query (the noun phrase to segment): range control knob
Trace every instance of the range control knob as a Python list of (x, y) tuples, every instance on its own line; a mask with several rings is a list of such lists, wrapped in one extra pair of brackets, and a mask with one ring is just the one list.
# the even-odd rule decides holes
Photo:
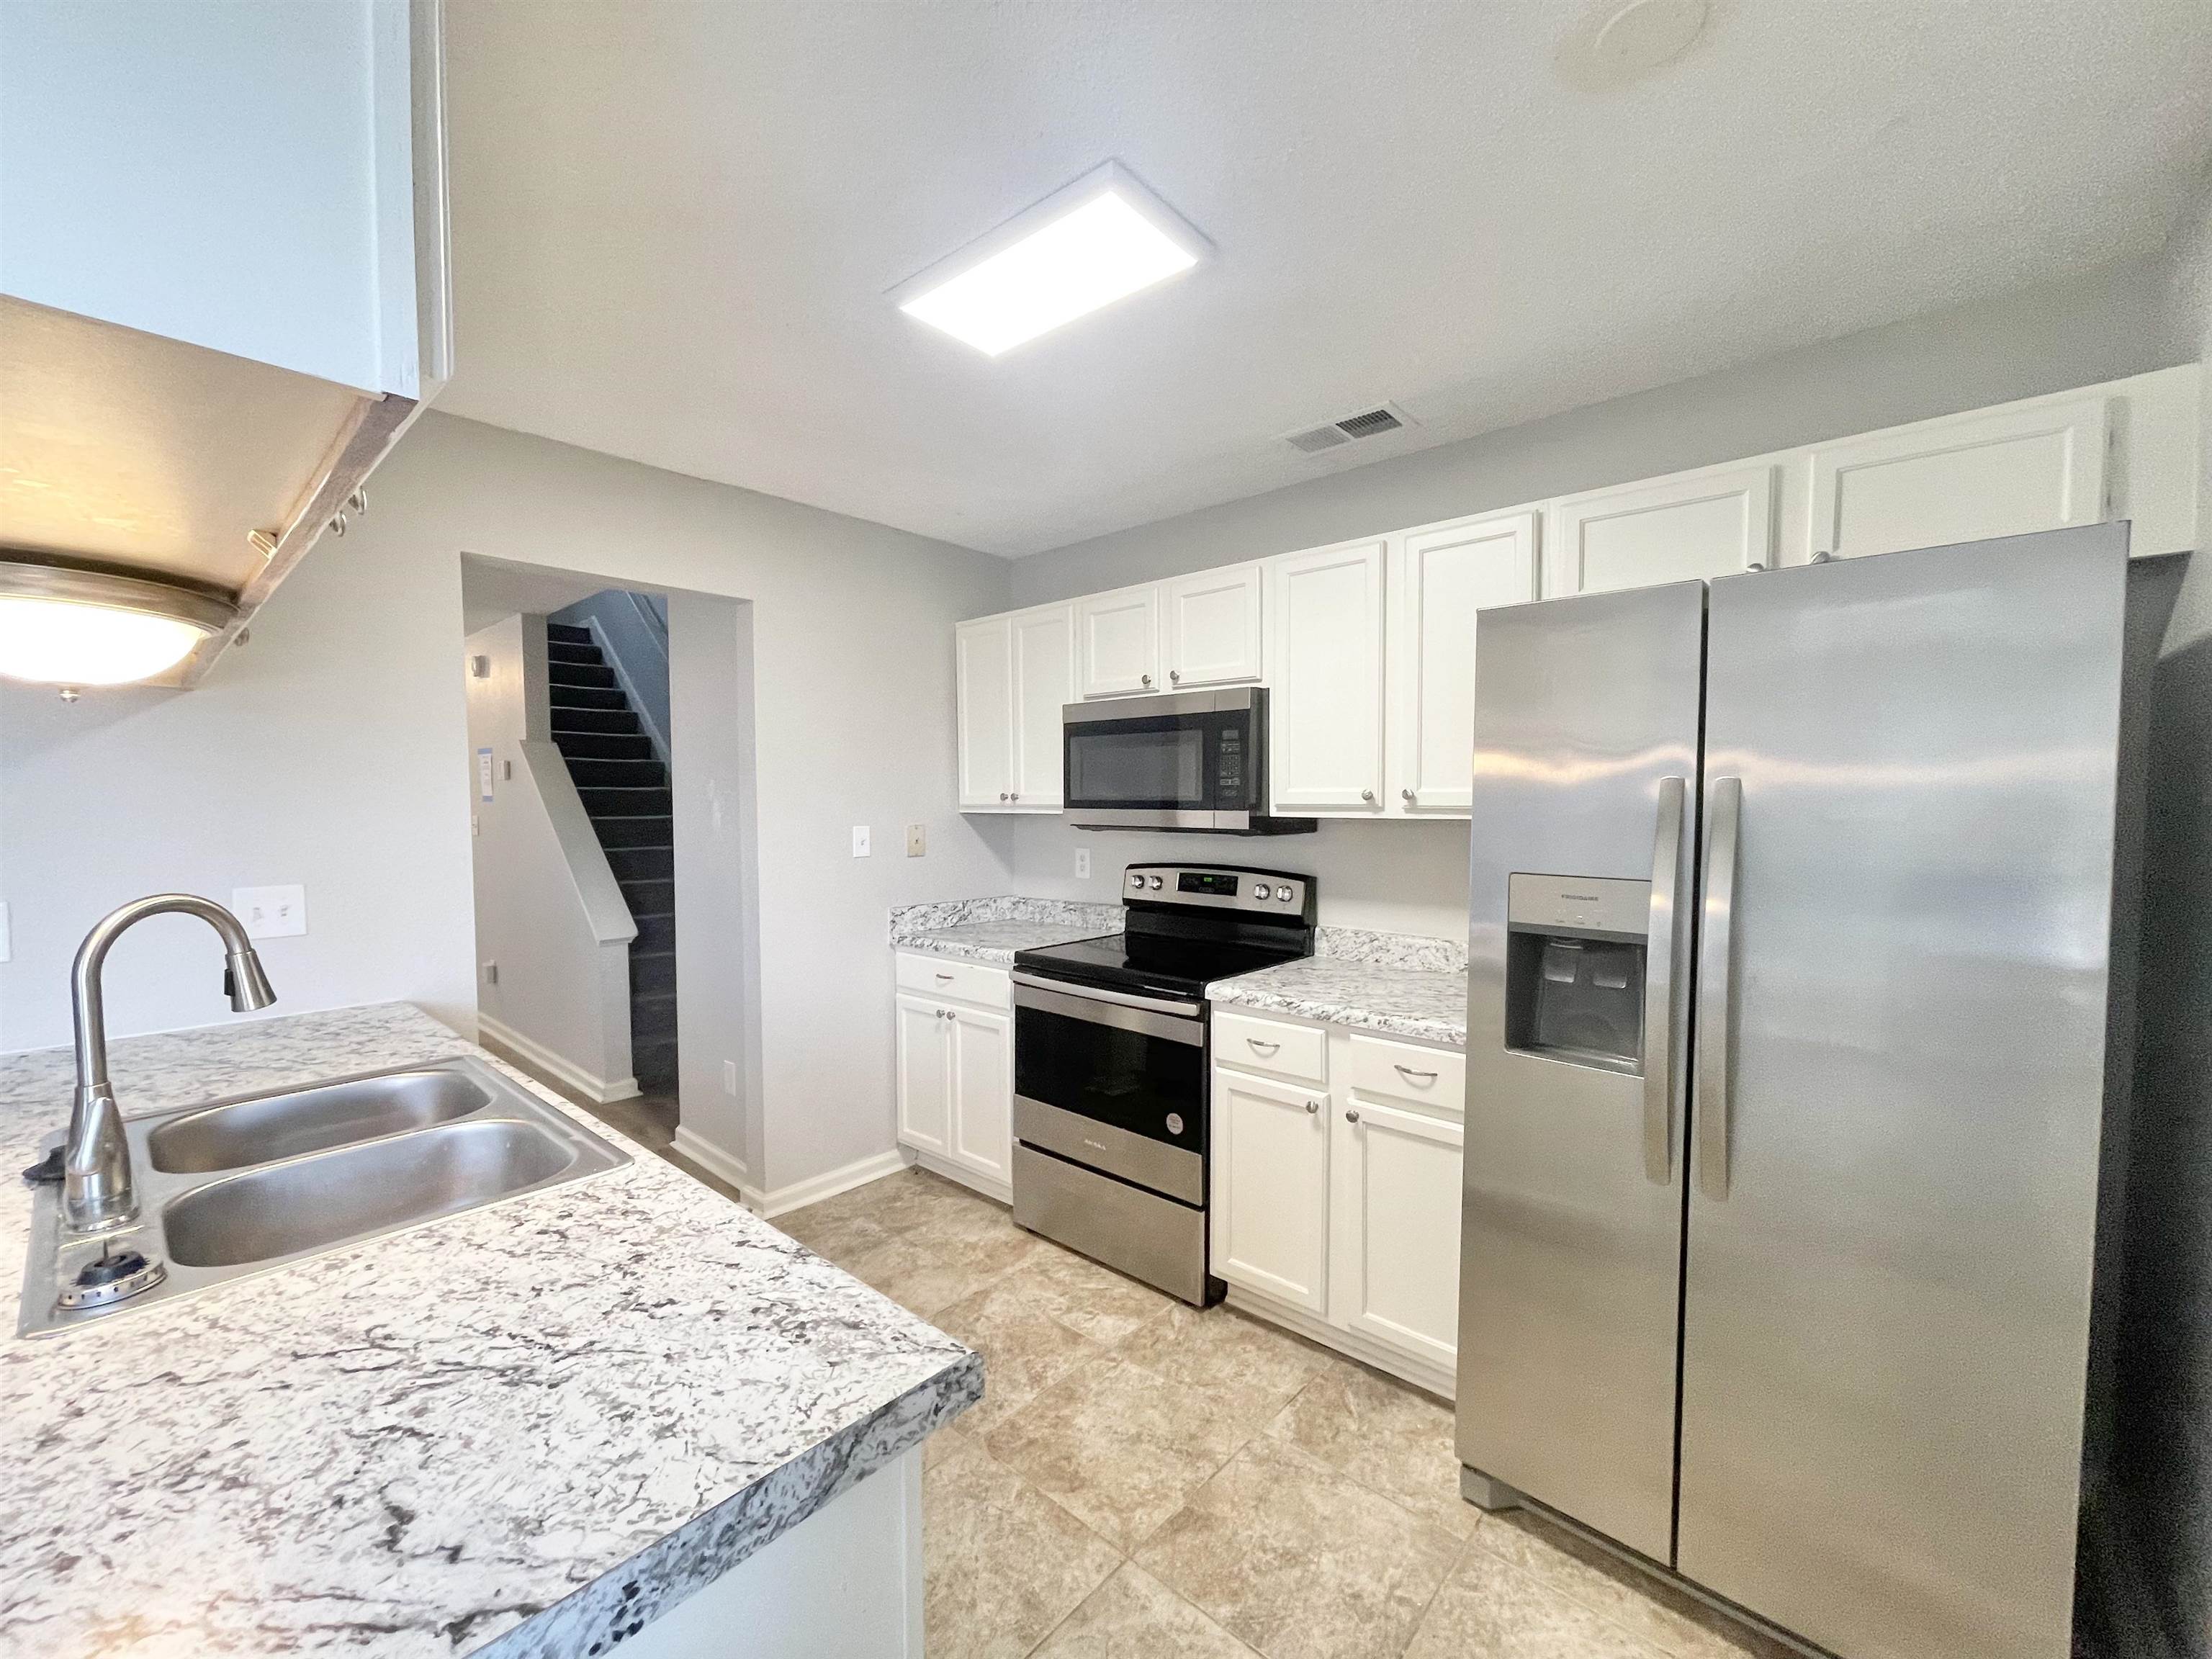
[(1251, 893), (1254, 897), (1263, 900), (1271, 896), (1272, 890), (1268, 883), (1263, 882), (1255, 882), (1251, 887)]
[(1147, 878), (1147, 884), (1150, 889), (1155, 890), (1160, 890), (1164, 884), (1163, 878), (1157, 875)]
[(1289, 885), (1282, 885), (1276, 890), (1276, 896), (1279, 902), (1289, 902), (1293, 896), (1293, 890)]
[(1133, 888), (1140, 889), (1145, 885), (1145, 878), (1140, 873), (1132, 872), (1127, 877), (1128, 884)]

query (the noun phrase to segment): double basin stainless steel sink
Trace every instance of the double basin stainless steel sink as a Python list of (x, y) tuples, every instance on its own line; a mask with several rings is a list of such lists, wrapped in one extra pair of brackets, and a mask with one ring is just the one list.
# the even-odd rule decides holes
[[(36, 1192), (18, 1335), (60, 1331), (494, 1201), (559, 1185), (629, 1164), (629, 1157), (471, 1057), (336, 1080), (295, 1091), (226, 1100), (125, 1122), (143, 1206), (135, 1223), (85, 1236), (64, 1232), (59, 1224), (58, 1187), (43, 1184)], [(163, 1265), (167, 1273), (144, 1290), (96, 1307), (64, 1307), (61, 1299), (87, 1264), (128, 1249)]]

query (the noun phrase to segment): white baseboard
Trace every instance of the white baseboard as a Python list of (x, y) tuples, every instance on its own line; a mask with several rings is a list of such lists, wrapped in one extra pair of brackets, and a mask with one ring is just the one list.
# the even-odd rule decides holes
[(1430, 1361), (1410, 1357), (1364, 1335), (1334, 1326), (1302, 1310), (1292, 1308), (1263, 1295), (1231, 1285), (1227, 1292), (1226, 1304), (1285, 1328), (1295, 1334), (1407, 1382), (1449, 1404), (1455, 1399), (1455, 1378), (1452, 1373)]
[(920, 1166), (946, 1179), (967, 1187), (1003, 1205), (1012, 1206), (1012, 1194), (1009, 1183), (994, 1181), (959, 1167), (930, 1152), (914, 1147), (906, 1147), (903, 1155)]
[(757, 1203), (750, 1192), (747, 1199), (758, 1213), (769, 1218), (811, 1205), (900, 1171), (908, 1166), (908, 1158), (896, 1149), (871, 1156), (826, 1173), (777, 1189), (759, 1193)]
[(748, 1207), (759, 1212), (763, 1195), (750, 1182), (749, 1165), (723, 1148), (699, 1136), (680, 1121), (673, 1134), (672, 1149), (737, 1189)]
[(596, 1076), (543, 1045), (480, 1012), (477, 1016), (479, 1039), (487, 1045), (509, 1049), (522, 1061), (550, 1074), (562, 1087), (572, 1089), (594, 1103), (605, 1104), (641, 1096), (641, 1089), (634, 1075), (611, 1081)]

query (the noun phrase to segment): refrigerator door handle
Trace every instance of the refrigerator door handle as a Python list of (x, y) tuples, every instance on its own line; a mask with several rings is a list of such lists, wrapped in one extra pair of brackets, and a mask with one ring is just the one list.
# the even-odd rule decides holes
[(1732, 1078), (1733, 930), (1742, 787), (1740, 776), (1712, 779), (1699, 949), (1696, 1097), (1694, 1118), (1698, 1141), (1698, 1184), (1706, 1197), (1717, 1201), (1728, 1197)]
[(1675, 1002), (1680, 988), (1677, 974), (1678, 881), (1686, 817), (1686, 779), (1669, 775), (1659, 781), (1650, 898), (1644, 1027), (1644, 1161), (1648, 1180), (1662, 1186), (1671, 1183), (1676, 1084)]

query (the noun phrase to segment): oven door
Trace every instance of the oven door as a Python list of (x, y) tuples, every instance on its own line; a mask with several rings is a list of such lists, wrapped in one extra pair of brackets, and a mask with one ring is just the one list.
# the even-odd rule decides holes
[(1255, 815), (1265, 815), (1265, 690), (1249, 688), (1232, 691), (1189, 693), (1066, 705), (1063, 712), (1065, 810), (1078, 825), (1114, 828), (1149, 827), (1217, 830), (1248, 829)]
[(1206, 1202), (1206, 1068), (1204, 1023), (1200, 1004), (1057, 983), (1015, 975), (1015, 1136), (1022, 1142), (1194, 1206)]

